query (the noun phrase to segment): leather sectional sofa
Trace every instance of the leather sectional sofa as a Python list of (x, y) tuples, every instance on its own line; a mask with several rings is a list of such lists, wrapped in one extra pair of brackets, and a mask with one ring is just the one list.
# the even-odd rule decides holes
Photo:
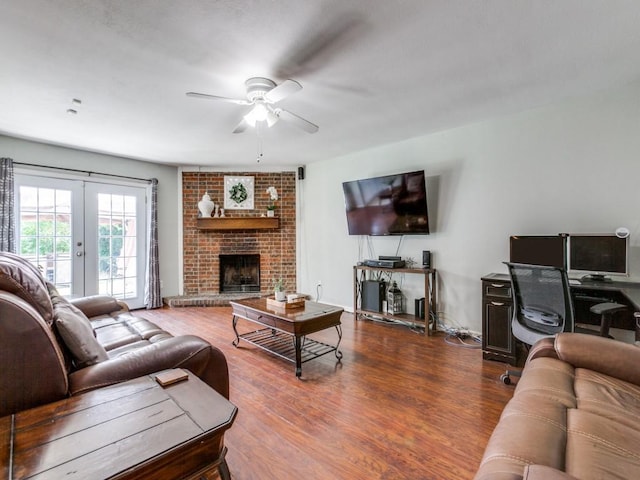
[(640, 478), (640, 347), (601, 337), (575, 333), (563, 333), (537, 342), (531, 349), (522, 376), (517, 385), (513, 397), (506, 406), (486, 448), (480, 467), (475, 476), (475, 480), (556, 479), (625, 479)]
[(59, 295), (54, 286), (47, 282), (36, 268), (23, 257), (0, 251), (0, 417), (90, 390), (171, 368), (188, 369), (225, 397), (229, 397), (229, 386), (227, 362), (222, 352), (201, 338), (189, 335), (174, 337), (151, 322), (131, 315), (125, 305), (111, 297), (93, 296), (70, 301)]

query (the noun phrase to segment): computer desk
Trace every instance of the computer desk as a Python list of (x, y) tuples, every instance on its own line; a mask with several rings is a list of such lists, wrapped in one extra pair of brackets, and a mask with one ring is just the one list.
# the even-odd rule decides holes
[[(517, 361), (517, 343), (511, 331), (512, 310), (511, 283), (509, 275), (501, 273), (492, 273), (482, 277), (482, 347), (484, 359), (503, 361), (515, 365)], [(623, 281), (619, 280), (609, 281), (586, 281), (576, 284), (571, 282), (570, 286), (575, 312), (576, 323), (599, 326), (602, 318), (590, 312), (590, 307), (598, 303), (609, 302), (621, 303), (628, 306), (627, 310), (612, 314), (611, 327), (635, 332), (635, 340), (640, 342), (640, 328), (634, 315), (637, 311), (640, 316), (640, 282)]]
[[(603, 301), (620, 303), (627, 306), (628, 310), (614, 315), (614, 322), (612, 326), (623, 329), (636, 331), (636, 340), (640, 340), (639, 333), (634, 316), (634, 312), (640, 312), (640, 283), (620, 280), (603, 281), (581, 280), (579, 284), (571, 283), (569, 287), (571, 291), (577, 321), (588, 312), (589, 306)], [(581, 303), (585, 303), (586, 312), (581, 306)]]
[[(574, 283), (574, 279), (570, 279), (570, 289), (574, 305), (576, 321), (580, 323), (600, 324), (600, 319), (595, 317), (588, 321), (590, 316), (594, 315), (589, 312), (589, 308), (596, 303), (609, 302), (621, 303), (628, 306), (628, 310), (614, 314), (611, 327), (636, 331), (636, 340), (640, 341), (640, 327), (636, 323), (634, 313), (640, 312), (640, 282), (617, 280), (602, 281), (582, 280), (578, 283)], [(494, 273), (482, 278), (505, 282), (511, 282), (508, 274)]]

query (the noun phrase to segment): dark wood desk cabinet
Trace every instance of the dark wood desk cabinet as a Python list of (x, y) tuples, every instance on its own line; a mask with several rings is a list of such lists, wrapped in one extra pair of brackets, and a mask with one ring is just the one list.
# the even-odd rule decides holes
[[(482, 341), (483, 359), (496, 360), (516, 365), (518, 361), (517, 342), (511, 331), (513, 305), (510, 278), (508, 274), (492, 273), (481, 278), (482, 282)], [(579, 284), (571, 284), (570, 289), (577, 323), (581, 324), (600, 325), (601, 318), (590, 311), (591, 306), (604, 302), (614, 302), (627, 305), (627, 309), (612, 315), (611, 327), (636, 331), (636, 341), (640, 341), (640, 312), (636, 322), (633, 314), (640, 311), (640, 283), (627, 281), (609, 281), (605, 282), (583, 281)]]
[(0, 418), (0, 478), (5, 479), (161, 479), (229, 479), (230, 475), (224, 457), (226, 450), (223, 443), (224, 432), (233, 424), (237, 411), (236, 407), (190, 372), (188, 379), (162, 388), (152, 375), (92, 391), (56, 402)]
[(517, 361), (516, 342), (511, 331), (511, 324), (513, 309), (511, 283), (508, 276), (503, 274), (490, 274), (482, 278), (482, 342), (483, 358), (489, 360), (496, 360), (515, 365)]

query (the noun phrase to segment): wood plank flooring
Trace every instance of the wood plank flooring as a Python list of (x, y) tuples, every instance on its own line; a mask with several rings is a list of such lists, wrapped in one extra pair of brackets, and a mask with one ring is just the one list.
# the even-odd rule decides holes
[[(429, 337), (415, 333), (406, 327), (362, 320), (355, 322), (351, 313), (342, 315), (343, 338), (339, 349), (345, 354), (340, 364), (332, 353), (303, 365), (301, 380), (295, 378), (294, 365), (242, 341), (237, 349), (232, 344), (231, 309), (227, 307), (189, 307), (133, 312), (154, 322), (175, 335), (194, 334), (203, 337), (223, 351), (229, 364), (231, 401), (240, 409), (235, 423), (225, 436), (228, 463), (234, 480), (417, 479), (471, 479), (476, 471), (486, 444), (504, 406), (513, 394), (513, 387), (503, 385), (498, 378), (506, 366), (496, 362), (483, 361), (480, 350), (452, 346), (446, 343), (442, 333)], [(310, 336), (334, 344), (338, 337), (334, 328)], [(255, 330), (257, 325), (242, 320), (238, 323), (240, 332)]]

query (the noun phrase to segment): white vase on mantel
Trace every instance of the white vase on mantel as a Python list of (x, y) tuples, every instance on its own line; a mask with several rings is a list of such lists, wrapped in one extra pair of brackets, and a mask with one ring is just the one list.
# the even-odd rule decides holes
[(205, 193), (202, 198), (198, 203), (198, 207), (200, 211), (202, 217), (205, 218), (211, 217), (213, 211), (215, 206), (208, 193)]
[(267, 210), (267, 217), (274, 217), (275, 215), (275, 211), (273, 210)]

